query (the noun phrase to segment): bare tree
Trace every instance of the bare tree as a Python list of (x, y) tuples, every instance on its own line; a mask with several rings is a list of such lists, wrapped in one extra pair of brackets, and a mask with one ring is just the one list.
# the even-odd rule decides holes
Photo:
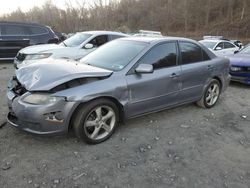
[(189, 36), (189, 37), (198, 38), (206, 34), (217, 35), (225, 35), (225, 37), (235, 37), (250, 38), (250, 27), (249, 23), (250, 19), (250, 0), (153, 0), (94, 0), (90, 2), (85, 0), (67, 0), (63, 10), (55, 6), (51, 0), (47, 0), (42, 7), (35, 7), (25, 13), (18, 9), (10, 14), (3, 15), (0, 20), (13, 21), (20, 21), (35, 22), (51, 26), (55, 30), (69, 33), (71, 32), (100, 29), (98, 30), (115, 30), (127, 32), (135, 32), (140, 29), (160, 30), (163, 33), (170, 35)]

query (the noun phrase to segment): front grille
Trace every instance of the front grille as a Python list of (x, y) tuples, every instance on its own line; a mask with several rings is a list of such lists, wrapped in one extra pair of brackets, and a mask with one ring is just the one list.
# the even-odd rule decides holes
[(18, 53), (16, 57), (18, 61), (24, 61), (24, 59), (25, 59), (27, 55), (22, 53)]
[(22, 86), (15, 76), (9, 81), (8, 85), (8, 89), (14, 92), (15, 94), (20, 96), (27, 92), (26, 88), (25, 90), (25, 87)]

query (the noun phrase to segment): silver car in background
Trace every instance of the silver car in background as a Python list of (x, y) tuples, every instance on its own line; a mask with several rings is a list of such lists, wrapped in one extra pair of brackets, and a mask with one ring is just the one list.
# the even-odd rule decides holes
[(77, 136), (88, 143), (96, 144), (108, 139), (114, 131), (119, 121), (135, 117), (188, 103), (198, 102), (196, 103), (205, 108), (210, 108), (214, 106), (222, 93), (227, 87), (230, 81), (229, 70), (229, 61), (224, 58), (217, 57), (200, 43), (189, 39), (168, 37), (156, 38), (132, 37), (115, 40), (104, 45), (85, 57), (80, 62), (68, 60), (45, 60), (16, 70), (16, 77), (10, 80), (7, 93), (9, 110), (8, 121), (11, 125), (27, 132), (43, 135), (64, 133), (73, 128)]
[(78, 60), (95, 50), (102, 45), (106, 43), (115, 39), (123, 37), (127, 37), (128, 35), (119, 32), (105, 31), (87, 31), (85, 32), (80, 32), (75, 34), (69, 38), (59, 44), (44, 44), (31, 46), (21, 49), (14, 60), (14, 67), (19, 68), (36, 62), (39, 60), (49, 58), (56, 58), (54, 59), (62, 58)]

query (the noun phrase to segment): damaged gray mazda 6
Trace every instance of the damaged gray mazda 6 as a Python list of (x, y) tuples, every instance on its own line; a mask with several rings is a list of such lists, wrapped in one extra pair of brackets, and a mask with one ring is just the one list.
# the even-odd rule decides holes
[(88, 143), (96, 144), (104, 141), (110, 137), (114, 132), (118, 122), (131, 118), (188, 103), (196, 102), (200, 106), (204, 108), (211, 108), (216, 104), (221, 94), (227, 87), (230, 81), (229, 68), (229, 62), (226, 58), (217, 57), (203, 45), (191, 39), (168, 37), (156, 38), (136, 37), (118, 39), (104, 45), (79, 61), (63, 59), (51, 59), (43, 60), (17, 70), (16, 75), (9, 81), (7, 95), (9, 111), (7, 119), (10, 125), (30, 133), (42, 135), (54, 135), (68, 132), (72, 128), (77, 136)]

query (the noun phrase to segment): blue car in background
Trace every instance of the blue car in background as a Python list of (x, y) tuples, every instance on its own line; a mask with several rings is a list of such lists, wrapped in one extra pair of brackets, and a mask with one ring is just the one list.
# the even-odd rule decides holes
[(233, 55), (227, 57), (230, 59), (230, 68), (231, 80), (234, 81), (250, 85), (250, 44), (248, 45), (240, 51)]

